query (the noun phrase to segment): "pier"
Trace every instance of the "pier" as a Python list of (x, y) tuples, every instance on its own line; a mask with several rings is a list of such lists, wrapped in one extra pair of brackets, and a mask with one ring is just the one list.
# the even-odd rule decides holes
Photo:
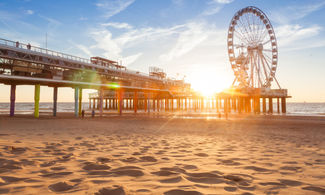
[(167, 78), (165, 73), (160, 69), (155, 67), (151, 67), (149, 74), (141, 73), (137, 71), (130, 70), (114, 61), (98, 57), (94, 57), (87, 59), (21, 43), (4, 39), (0, 39), (0, 83), (6, 84), (11, 86), (10, 95), (10, 116), (14, 116), (15, 112), (16, 85), (35, 85), (34, 100), (35, 104), (34, 111), (34, 115), (37, 119), (39, 115), (40, 86), (48, 86), (53, 88), (53, 116), (57, 116), (57, 108), (58, 88), (63, 87), (70, 87), (74, 89), (75, 110), (74, 115), (77, 117), (81, 116), (82, 107), (81, 100), (82, 102), (83, 89), (97, 89), (97, 93), (89, 94), (89, 108), (98, 110), (101, 116), (105, 110), (115, 111), (121, 115), (125, 111), (132, 111), (136, 114), (138, 111), (149, 112), (178, 112), (182, 111), (228, 113), (232, 112), (237, 113), (274, 113), (273, 102), (275, 99), (277, 103), (277, 112), (286, 113), (286, 106), (287, 90), (283, 89), (270, 89), (266, 90), (256, 89), (242, 89), (232, 88), (224, 92), (216, 94), (210, 97), (205, 97), (195, 92), (191, 89), (190, 85), (182, 80), (178, 80)]

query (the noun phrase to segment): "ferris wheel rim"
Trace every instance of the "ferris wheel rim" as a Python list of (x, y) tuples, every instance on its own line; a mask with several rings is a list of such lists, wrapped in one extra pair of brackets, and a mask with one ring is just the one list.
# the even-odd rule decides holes
[[(239, 66), (235, 60), (241, 56), (235, 56), (235, 47), (246, 47), (248, 51), (251, 46), (252, 40), (259, 41), (263, 41), (266, 35), (270, 38), (266, 41), (258, 44), (254, 42), (254, 46), (263, 48), (263, 46), (271, 42), (271, 50), (263, 49), (264, 52), (271, 52), (271, 59), (267, 59), (262, 55), (257, 52), (257, 61), (265, 66), (264, 69), (269, 69), (269, 73), (264, 72), (264, 82), (260, 81), (260, 85), (266, 87), (270, 87), (272, 82), (275, 78), (275, 74), (277, 69), (278, 55), (278, 49), (277, 42), (274, 30), (272, 25), (266, 14), (258, 8), (253, 6), (248, 6), (236, 12), (231, 20), (228, 31), (227, 45), (228, 51), (228, 55), (230, 63), (235, 75), (237, 81), (246, 87), (250, 85), (250, 80), (254, 78), (247, 79), (247, 72), (243, 74), (243, 70), (238, 68)], [(254, 35), (254, 38), (249, 39), (245, 37), (238, 32), (235, 35), (236, 26), (240, 26), (236, 23), (242, 20), (240, 18), (250, 13), (259, 18), (258, 22), (262, 22), (265, 29), (267, 33), (262, 35)], [(234, 45), (234, 36), (242, 36), (242, 45)], [(256, 59), (244, 59), (246, 64), (248, 60), (254, 60), (256, 64)], [(249, 20), (248, 22), (249, 28), (250, 28)], [(265, 30), (262, 31), (265, 33)], [(263, 38), (260, 37), (263, 36)], [(243, 44), (246, 43), (246, 45)]]

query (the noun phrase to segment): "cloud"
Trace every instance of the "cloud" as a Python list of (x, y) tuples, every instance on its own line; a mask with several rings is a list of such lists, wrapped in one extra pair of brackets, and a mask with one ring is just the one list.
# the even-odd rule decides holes
[(190, 23), (186, 25), (187, 29), (179, 34), (179, 37), (174, 47), (166, 54), (161, 54), (160, 58), (167, 61), (181, 56), (189, 52), (190, 51), (207, 38), (207, 33), (205, 32), (202, 24), (194, 23)]
[(293, 21), (296, 21), (307, 16), (312, 13), (319, 10), (325, 6), (325, 1), (315, 4), (311, 4), (300, 6), (290, 6), (282, 8), (275, 10), (270, 13), (270, 18), (271, 20), (281, 24), (285, 24), (289, 23)]
[(128, 66), (136, 61), (139, 57), (143, 55), (143, 53), (139, 52), (141, 53), (136, 53), (138, 54), (128, 56), (123, 59), (123, 65)]
[(228, 4), (233, 2), (235, 0), (213, 0), (216, 2), (222, 4)]
[(128, 56), (125, 56), (121, 53), (126, 49), (134, 47), (139, 47), (139, 45), (142, 45), (147, 42), (158, 40), (167, 36), (178, 33), (183, 26), (184, 25), (178, 25), (168, 28), (155, 28), (149, 27), (137, 29), (130, 28), (126, 28), (126, 31), (116, 36), (109, 30), (102, 27), (106, 25), (100, 25), (100, 27), (95, 29), (91, 29), (91, 37), (96, 43), (90, 47), (94, 50), (98, 49), (102, 50), (105, 57), (113, 58), (117, 59), (131, 57), (127, 60), (130, 62), (133, 58), (132, 62), (136, 60), (136, 56), (140, 57), (140, 54)]
[(87, 55), (89, 56), (87, 57), (91, 57), (94, 56), (88, 47), (85, 46), (80, 44), (74, 44), (75, 46)]
[(28, 15), (33, 15), (34, 13), (34, 11), (32, 10), (27, 10), (24, 12)]
[(133, 3), (136, 1), (134, 0), (100, 0), (96, 5), (98, 8), (104, 11), (104, 17), (109, 18), (123, 11), (124, 10)]
[(41, 15), (39, 13), (39, 17), (45, 20), (49, 23), (49, 26), (58, 26), (62, 24), (61, 22), (55, 19)]
[(184, 4), (184, 0), (172, 0), (172, 3), (175, 5), (180, 6)]
[(320, 43), (320, 42), (311, 38), (316, 38), (320, 33), (322, 29), (322, 27), (315, 25), (308, 27), (304, 27), (300, 25), (282, 25), (277, 27), (276, 26), (275, 30), (277, 37), (279, 46), (283, 48), (285, 50), (298, 50), (306, 48), (316, 47), (320, 47), (325, 43), (321, 44)]
[(213, 15), (217, 13), (222, 9), (225, 4), (228, 4), (233, 2), (235, 0), (213, 0), (208, 2), (208, 8), (201, 14), (205, 16)]
[(116, 22), (113, 22), (109, 23), (104, 23), (100, 25), (107, 27), (112, 27), (118, 29), (132, 29), (133, 27), (127, 23), (120, 23)]

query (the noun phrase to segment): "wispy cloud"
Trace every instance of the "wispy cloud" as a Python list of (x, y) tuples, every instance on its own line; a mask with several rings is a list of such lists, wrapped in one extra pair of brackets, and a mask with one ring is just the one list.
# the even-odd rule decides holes
[(166, 54), (163, 54), (159, 57), (163, 60), (170, 60), (174, 58), (179, 57), (185, 54), (190, 51), (207, 38), (207, 34), (204, 31), (203, 26), (202, 24), (194, 23), (190, 23), (186, 25), (187, 29), (179, 33), (179, 37), (174, 47)]
[(94, 56), (90, 49), (87, 47), (83, 45), (79, 44), (74, 44), (75, 46), (83, 52), (89, 57), (90, 57)]
[(278, 23), (283, 24), (287, 24), (293, 21), (296, 21), (307, 16), (312, 13), (319, 10), (324, 7), (325, 7), (325, 1), (322, 2), (313, 4), (309, 4), (297, 6), (289, 6), (282, 8), (274, 10), (270, 13), (270, 19), (275, 22)]
[[(310, 27), (304, 27), (300, 25), (284, 25), (280, 26), (277, 26), (275, 30), (277, 35), (279, 46), (288, 51), (289, 50), (298, 50), (307, 48), (318, 47), (322, 45), (318, 44), (320, 42), (319, 41), (312, 39), (319, 35), (322, 29), (319, 25), (314, 25)], [(301, 47), (303, 43), (304, 47)]]
[(202, 15), (207, 16), (216, 14), (222, 9), (225, 4), (228, 4), (233, 2), (235, 0), (212, 0), (208, 2), (208, 8), (204, 11)]
[[(183, 26), (184, 25), (178, 25), (168, 28), (153, 28), (149, 27), (136, 29), (132, 28), (124, 28), (126, 31), (115, 37), (112, 32), (106, 28), (107, 24), (102, 24), (97, 28), (91, 30), (91, 38), (96, 42), (89, 49), (99, 51), (103, 56), (109, 58), (116, 60), (123, 60), (124, 65), (129, 65), (133, 63), (140, 57), (144, 54), (142, 51), (139, 52), (139, 45), (143, 45), (149, 42), (153, 42), (160, 39), (170, 35), (178, 33)], [(129, 48), (137, 48), (135, 54), (126, 54), (125, 51)], [(86, 51), (81, 47), (78, 48), (82, 50), (86, 53), (86, 52), (90, 53), (92, 51)], [(126, 24), (126, 23), (120, 26), (126, 27), (130, 25)], [(120, 25), (113, 25), (118, 27)]]
[(228, 4), (233, 2), (235, 0), (213, 0), (216, 2), (222, 4)]
[(100, 0), (96, 5), (98, 8), (104, 11), (104, 17), (109, 18), (123, 11), (124, 10), (133, 3), (134, 3), (135, 0)]
[(24, 11), (26, 12), (25, 13), (28, 15), (33, 15), (34, 13), (34, 11), (29, 9)]
[(129, 24), (127, 23), (111, 22), (109, 23), (105, 23), (101, 24), (102, 26), (111, 27), (119, 29), (130, 29), (134, 28)]

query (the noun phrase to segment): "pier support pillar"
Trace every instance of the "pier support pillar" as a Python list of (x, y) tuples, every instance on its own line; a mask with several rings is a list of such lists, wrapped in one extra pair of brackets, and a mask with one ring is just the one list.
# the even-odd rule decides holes
[(55, 117), (57, 113), (57, 101), (58, 87), (54, 87), (53, 90), (53, 116)]
[(287, 98), (283, 97), (282, 96), (281, 101), (282, 113), (286, 113), (286, 99)]
[(138, 96), (137, 98), (138, 94), (136, 90), (134, 93), (134, 98), (133, 103), (134, 113), (137, 113), (138, 100)]
[(279, 115), (280, 111), (280, 100), (281, 99), (277, 98), (277, 112)]
[(145, 112), (147, 112), (147, 108), (148, 104), (147, 101), (148, 103), (147, 95), (145, 92), (144, 97), (144, 108)]
[(266, 98), (264, 97), (262, 98), (262, 102), (263, 106), (262, 104), (263, 108), (263, 113), (266, 113)]
[(11, 85), (10, 98), (10, 116), (14, 116), (15, 108), (16, 91), (16, 85)]
[(151, 94), (149, 94), (149, 98), (147, 98), (147, 101), (146, 101), (148, 113), (150, 113), (151, 105), (150, 106), (151, 101), (150, 103)]
[(108, 107), (108, 99), (106, 97), (105, 102), (106, 100), (105, 104), (105, 108), (107, 111)]
[(161, 104), (159, 97), (157, 100), (157, 112), (159, 112), (160, 108), (160, 102)]
[(270, 96), (269, 99), (269, 113), (271, 113), (272, 115), (273, 111), (273, 100)]
[(99, 104), (99, 111), (101, 118), (103, 114), (103, 89), (99, 89), (99, 100), (98, 98)]
[(78, 99), (79, 92), (79, 88), (77, 87), (76, 86), (74, 90), (75, 90), (74, 96), (75, 102), (75, 108), (74, 113), (75, 111), (74, 115), (75, 113), (75, 117), (78, 117), (78, 109), (79, 111), (78, 106), (79, 106), (78, 101), (79, 97)]
[(96, 109), (96, 99), (95, 98), (91, 99), (93, 100), (93, 109)]
[(238, 113), (241, 113), (242, 109), (242, 97), (238, 97), (238, 103), (237, 107)]
[(34, 116), (35, 118), (39, 118), (39, 108), (40, 92), (40, 85), (38, 84), (35, 85), (34, 102), (35, 100), (34, 107)]
[(79, 100), (78, 104), (79, 102), (78, 111), (78, 115), (81, 116), (82, 112), (82, 88), (80, 88), (79, 91)]
[(122, 91), (120, 88), (118, 91), (118, 109), (119, 115), (122, 115), (123, 103)]

